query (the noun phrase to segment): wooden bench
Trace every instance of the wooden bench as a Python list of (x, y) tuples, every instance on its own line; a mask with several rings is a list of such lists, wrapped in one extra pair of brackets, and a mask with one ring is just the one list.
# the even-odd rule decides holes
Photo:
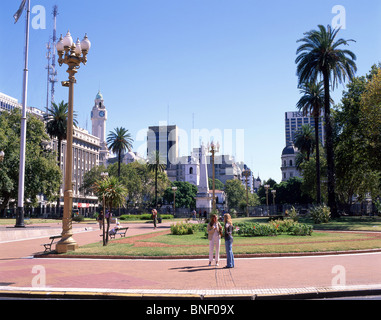
[(43, 244), (41, 244), (45, 247), (45, 251), (43, 252), (48, 252), (52, 251), (52, 245), (56, 244), (58, 241), (55, 240), (60, 239), (63, 237), (60, 235), (56, 236), (52, 236), (48, 239), (52, 241), (51, 242)]
[(115, 239), (116, 234), (117, 235), (120, 235), (121, 237), (125, 237), (128, 229), (130, 228), (128, 227), (122, 227), (124, 228), (119, 228), (115, 234), (111, 234), (110, 232), (109, 236), (110, 234), (110, 239)]

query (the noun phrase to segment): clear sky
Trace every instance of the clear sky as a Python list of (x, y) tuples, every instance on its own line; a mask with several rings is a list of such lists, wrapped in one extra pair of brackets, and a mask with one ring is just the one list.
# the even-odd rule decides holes
[[(346, 28), (340, 32), (340, 38), (357, 40), (348, 47), (357, 55), (358, 75), (365, 75), (373, 65), (381, 60), (381, 4), (379, 0), (319, 0), (262, 1), (254, 0), (115, 0), (109, 1), (31, 0), (31, 7), (42, 6), (46, 11), (46, 29), (31, 28), (30, 41), (28, 105), (42, 109), (46, 107), (46, 43), (52, 35), (52, 6), (58, 4), (57, 33), (65, 35), (69, 28), (74, 40), (87, 34), (92, 44), (87, 65), (80, 68), (75, 89), (75, 106), (80, 126), (91, 130), (90, 114), (98, 88), (102, 92), (109, 115), (107, 131), (122, 126), (130, 131), (135, 140), (134, 151), (141, 150), (144, 143), (138, 135), (141, 130), (165, 120), (177, 125), (186, 133), (182, 136), (181, 154), (191, 150), (191, 128), (220, 132), (231, 129), (233, 140), (223, 134), (220, 143), (229, 151), (246, 162), (251, 169), (263, 179), (274, 178), (278, 183), (281, 179), (281, 153), (285, 145), (284, 112), (293, 111), (300, 96), (297, 84), (295, 59), (298, 39), (307, 31), (316, 28), (318, 24), (329, 25), (338, 13), (332, 13), (333, 6), (340, 5), (345, 8)], [(22, 0), (1, 1), (0, 8), (0, 92), (16, 97), (21, 103), (25, 22), (25, 12), (16, 25), (12, 17)], [(56, 87), (56, 102), (67, 100), (68, 90), (60, 85), (60, 81), (67, 80), (66, 67), (58, 67), (58, 83)], [(40, 14), (36, 7), (36, 13), (31, 15), (35, 25), (41, 25)], [(339, 101), (344, 86), (339, 86), (334, 93), (335, 102)], [(236, 145), (236, 136), (244, 134), (244, 145)]]

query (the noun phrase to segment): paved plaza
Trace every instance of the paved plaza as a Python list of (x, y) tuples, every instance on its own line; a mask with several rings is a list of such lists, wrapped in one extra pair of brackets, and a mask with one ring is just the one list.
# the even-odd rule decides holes
[[(81, 296), (102, 298), (111, 297), (126, 299), (182, 298), (199, 299), (226, 298), (259, 299), (305, 297), (323, 297), (328, 295), (370, 294), (381, 293), (381, 252), (374, 252), (355, 254), (245, 258), (236, 258), (235, 269), (224, 269), (225, 259), (221, 260), (220, 265), (209, 267), (207, 255), (208, 247), (205, 247), (205, 259), (133, 259), (35, 258), (35, 254), (43, 251), (43, 245), (50, 236), (60, 234), (62, 225), (55, 223), (29, 226), (21, 230), (15, 229), (11, 226), (1, 226), (0, 231), (0, 294), (38, 295)], [(90, 243), (100, 242), (100, 231), (97, 223), (73, 224), (74, 238), (80, 246)], [(129, 224), (128, 236), (138, 235), (153, 232), (152, 224)], [(169, 228), (170, 223), (162, 223), (155, 231), (160, 232)]]

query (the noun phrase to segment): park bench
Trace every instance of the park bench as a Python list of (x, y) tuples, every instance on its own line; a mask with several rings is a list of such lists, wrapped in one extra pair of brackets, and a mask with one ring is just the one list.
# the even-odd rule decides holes
[(115, 239), (116, 234), (117, 235), (120, 235), (121, 237), (125, 237), (128, 229), (130, 228), (128, 227), (122, 227), (124, 228), (119, 228), (116, 233), (112, 234), (110, 232), (110, 239)]
[(45, 247), (45, 251), (43, 252), (48, 252), (52, 251), (52, 245), (56, 244), (58, 242), (57, 239), (61, 239), (63, 237), (60, 235), (56, 236), (52, 236), (48, 239), (51, 240), (49, 243), (41, 244)]

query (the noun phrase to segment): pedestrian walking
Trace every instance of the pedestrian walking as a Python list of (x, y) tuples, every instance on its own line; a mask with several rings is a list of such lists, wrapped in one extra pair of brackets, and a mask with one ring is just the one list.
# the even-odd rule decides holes
[(102, 229), (104, 220), (104, 216), (103, 211), (100, 211), (100, 214), (98, 216), (98, 221), (100, 230)]
[(154, 209), (152, 211), (152, 216), (154, 227), (154, 229), (156, 229), (157, 223), (157, 211), (158, 210)]
[(216, 215), (212, 213), (210, 222), (207, 227), (208, 236), (209, 242), (209, 265), (210, 267), (213, 260), (213, 254), (215, 248), (215, 260), (216, 266), (218, 266), (219, 260), (220, 241), (222, 234), (222, 227), (220, 223), (219, 223)]
[(225, 215), (224, 213), (224, 230), (225, 246), (227, 258), (227, 264), (225, 268), (234, 268), (234, 256), (232, 248), (233, 242), (233, 227), (232, 220), (230, 214), (226, 213)]

